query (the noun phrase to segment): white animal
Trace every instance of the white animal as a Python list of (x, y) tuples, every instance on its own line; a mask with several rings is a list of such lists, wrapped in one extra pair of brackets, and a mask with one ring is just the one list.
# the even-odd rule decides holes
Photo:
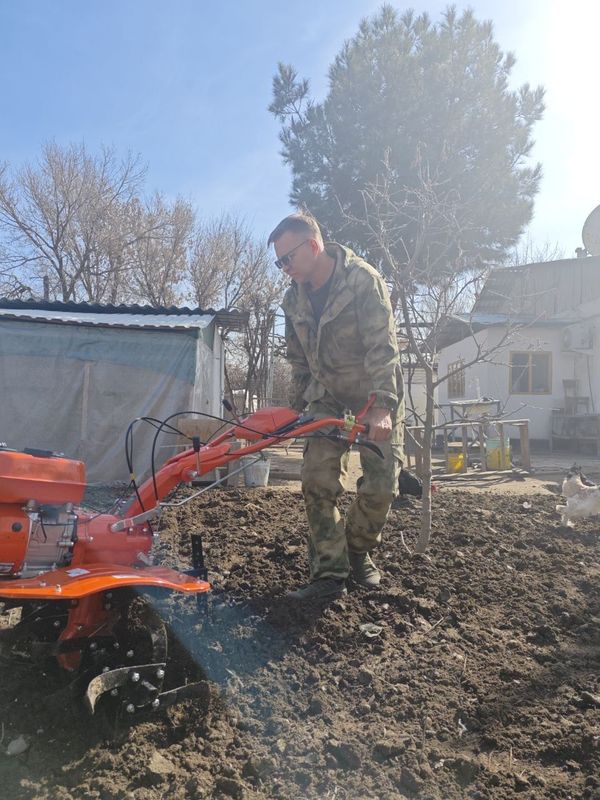
[(600, 486), (594, 484), (583, 475), (580, 468), (575, 465), (567, 474), (562, 485), (562, 495), (566, 500), (566, 505), (557, 505), (556, 509), (561, 515), (561, 524), (569, 527), (573, 527), (572, 519), (584, 518), (595, 515), (600, 514)]

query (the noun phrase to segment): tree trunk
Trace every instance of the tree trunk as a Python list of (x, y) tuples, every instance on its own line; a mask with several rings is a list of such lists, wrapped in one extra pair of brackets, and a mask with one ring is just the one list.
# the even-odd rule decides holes
[(424, 362), (423, 367), (425, 371), (426, 385), (426, 405), (424, 431), (422, 443), (422, 477), (423, 491), (422, 498), (421, 531), (416, 544), (415, 553), (424, 553), (428, 545), (431, 533), (432, 511), (431, 481), (432, 475), (432, 460), (431, 456), (434, 425), (434, 400), (433, 377), (433, 366)]

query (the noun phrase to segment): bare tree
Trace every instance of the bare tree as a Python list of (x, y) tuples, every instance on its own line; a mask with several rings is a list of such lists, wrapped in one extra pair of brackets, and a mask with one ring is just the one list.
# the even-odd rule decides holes
[(10, 299), (20, 299), (31, 295), (32, 293), (30, 286), (23, 282), (15, 272), (10, 263), (10, 258), (5, 247), (0, 243), (0, 296)]
[[(488, 272), (487, 267), (471, 268), (463, 261), (461, 242), (464, 220), (468, 215), (460, 196), (430, 172), (427, 163), (420, 165), (418, 186), (395, 188), (385, 164), (380, 178), (363, 192), (364, 216), (361, 221), (369, 233), (371, 250), (377, 254), (380, 265), (392, 287), (392, 298), (397, 308), (400, 326), (407, 340), (412, 365), (422, 369), (425, 376), (425, 412), (423, 421), (422, 460), (423, 495), (421, 529), (416, 548), (417, 553), (425, 552), (431, 533), (431, 452), (434, 428), (434, 396), (436, 388), (451, 375), (435, 375), (435, 368), (441, 335), (449, 317), (463, 310), (480, 288)], [(490, 348), (481, 343), (471, 319), (463, 319), (465, 336), (472, 335), (475, 345), (472, 361), (462, 364), (460, 369), (466, 369), (474, 363), (490, 360), (510, 342), (520, 326), (509, 325), (504, 336)]]
[(290, 396), (292, 383), (291, 366), (280, 351), (280, 345), (279, 338), (276, 333), (275, 340), (275, 345), (273, 363), (273, 378), (272, 397), (268, 400), (275, 405), (287, 405)]
[(0, 228), (3, 234), (5, 266), (18, 281), (38, 287), (38, 293), (44, 278), (48, 279), (50, 295), (64, 301), (81, 299), (99, 301), (116, 292), (112, 284), (119, 275), (114, 263), (114, 253), (120, 251), (130, 243), (133, 235), (123, 220), (123, 213), (133, 199), (144, 177), (144, 169), (137, 158), (130, 155), (119, 161), (112, 149), (103, 148), (98, 156), (89, 155), (84, 145), (71, 145), (65, 148), (50, 142), (44, 146), (38, 164), (24, 166), (10, 177), (6, 167), (0, 174)]
[(228, 214), (199, 225), (191, 242), (189, 256), (189, 280), (195, 301), (203, 308), (218, 304), (225, 308), (237, 307), (241, 299), (252, 286), (254, 275), (263, 256), (259, 249), (255, 246), (252, 235), (244, 221)]
[(541, 244), (535, 242), (531, 239), (530, 235), (526, 235), (513, 249), (510, 254), (507, 263), (511, 266), (518, 266), (529, 264), (547, 262), (557, 260), (564, 258), (564, 251), (557, 242), (552, 243), (548, 240)]
[(133, 239), (125, 254), (127, 265), (127, 283), (132, 296), (153, 306), (168, 306), (177, 304), (181, 300), (183, 290), (182, 283), (187, 276), (189, 243), (193, 234), (194, 222), (194, 213), (190, 203), (178, 198), (171, 206), (160, 193), (156, 193), (145, 205), (135, 200), (131, 208)]
[(229, 343), (229, 352), (233, 361), (244, 364), (242, 383), (237, 388), (243, 390), (243, 402), (244, 410), (251, 411), (271, 401), (273, 391), (274, 369), (274, 348), (276, 312), (281, 300), (286, 283), (286, 278), (271, 265), (267, 249), (262, 245), (254, 243), (249, 254), (249, 261), (252, 265), (251, 280), (245, 283), (245, 288), (238, 301), (238, 309), (248, 312), (249, 318), (248, 324), (243, 334), (231, 337)]
[(244, 333), (227, 335), (227, 350), (228, 356), (227, 375), (231, 388), (241, 392), (243, 411), (253, 410), (268, 401), (272, 393), (273, 369), (273, 342), (276, 313), (285, 285), (285, 277), (272, 266), (266, 247), (255, 241), (245, 222), (228, 214), (198, 226), (191, 243), (189, 259), (189, 279), (194, 299), (202, 307), (217, 305), (227, 309), (232, 308), (248, 312), (249, 322)]

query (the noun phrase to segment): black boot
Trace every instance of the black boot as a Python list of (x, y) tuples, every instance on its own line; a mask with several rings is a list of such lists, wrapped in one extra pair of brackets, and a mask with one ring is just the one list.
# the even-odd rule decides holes
[(307, 601), (339, 597), (347, 594), (347, 591), (344, 579), (324, 578), (312, 582), (296, 590), (285, 594), (288, 599), (299, 601)]
[(349, 552), (349, 559), (353, 578), (356, 583), (367, 588), (377, 588), (380, 584), (381, 578), (381, 574), (371, 559), (369, 553), (363, 553)]

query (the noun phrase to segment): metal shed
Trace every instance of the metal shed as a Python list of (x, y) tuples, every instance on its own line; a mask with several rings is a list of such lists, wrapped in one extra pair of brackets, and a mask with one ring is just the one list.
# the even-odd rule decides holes
[[(224, 355), (223, 330), (242, 329), (246, 316), (236, 311), (222, 311), (182, 308), (154, 308), (147, 306), (115, 306), (57, 302), (0, 300), (0, 385), (3, 393), (0, 408), (0, 439), (12, 448), (32, 447), (60, 452), (86, 462), (88, 482), (110, 482), (129, 479), (123, 443), (128, 424), (137, 417), (148, 416), (162, 420), (174, 413), (188, 410), (220, 415), (223, 393)], [(135, 434), (134, 467), (138, 475), (148, 470), (155, 428), (139, 424)], [(159, 465), (175, 452), (173, 434), (161, 434), (157, 447)]]

